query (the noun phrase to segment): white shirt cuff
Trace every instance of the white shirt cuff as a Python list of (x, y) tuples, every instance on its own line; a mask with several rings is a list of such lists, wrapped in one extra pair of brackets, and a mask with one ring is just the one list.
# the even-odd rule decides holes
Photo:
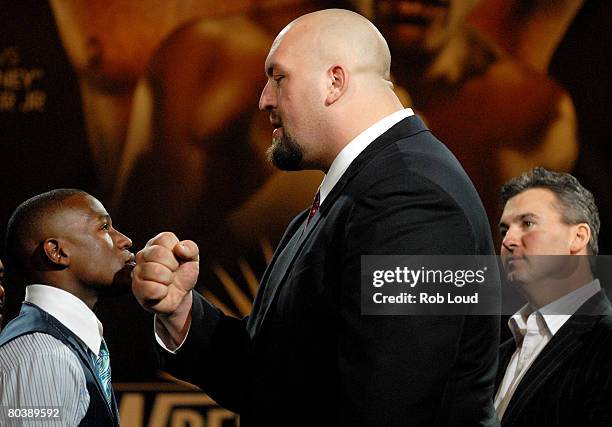
[(187, 333), (184, 339), (176, 348), (165, 326), (158, 319), (157, 314), (154, 317), (154, 333), (157, 343), (165, 350), (170, 353), (175, 354), (181, 347), (183, 345), (189, 334), (190, 326), (192, 325), (189, 325)]

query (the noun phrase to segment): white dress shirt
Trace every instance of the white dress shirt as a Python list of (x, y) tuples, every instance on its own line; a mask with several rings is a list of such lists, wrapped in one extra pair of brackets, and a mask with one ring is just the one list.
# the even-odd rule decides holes
[(87, 346), (94, 354), (98, 356), (103, 335), (103, 326), (97, 317), (93, 312), (82, 300), (70, 293), (58, 288), (46, 285), (34, 284), (26, 287), (25, 301), (37, 306), (54, 317), (87, 345)]
[(517, 347), (509, 362), (503, 379), (500, 385), (495, 398), (495, 406), (498, 417), (501, 420), (514, 393), (525, 373), (540, 353), (552, 338), (572, 315), (590, 298), (601, 290), (599, 279), (595, 280), (535, 311), (528, 305), (524, 306), (508, 320), (508, 325), (513, 335)]

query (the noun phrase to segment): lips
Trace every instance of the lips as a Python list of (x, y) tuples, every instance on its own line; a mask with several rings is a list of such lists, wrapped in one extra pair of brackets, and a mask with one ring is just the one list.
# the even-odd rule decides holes
[(518, 263), (526, 260), (526, 258), (522, 256), (511, 256), (504, 259), (504, 264), (506, 268), (511, 267), (517, 264)]
[(128, 258), (125, 262), (126, 265), (131, 267), (135, 267), (136, 266), (135, 255), (131, 253), (130, 254)]
[(284, 133), (282, 125), (277, 127), (275, 127), (272, 133), (272, 136), (273, 140), (280, 140), (283, 136)]
[(270, 114), (270, 123), (272, 124), (273, 128), (272, 138), (274, 140), (282, 138), (284, 132), (283, 129), (282, 123), (278, 117), (278, 116)]

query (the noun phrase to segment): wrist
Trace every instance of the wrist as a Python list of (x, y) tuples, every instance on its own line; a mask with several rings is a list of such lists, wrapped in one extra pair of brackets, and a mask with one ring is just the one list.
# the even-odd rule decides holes
[(189, 291), (183, 298), (177, 307), (175, 311), (169, 314), (156, 314), (159, 320), (167, 331), (169, 336), (176, 346), (180, 345), (183, 341), (189, 329), (191, 321), (191, 311), (193, 298), (192, 291)]

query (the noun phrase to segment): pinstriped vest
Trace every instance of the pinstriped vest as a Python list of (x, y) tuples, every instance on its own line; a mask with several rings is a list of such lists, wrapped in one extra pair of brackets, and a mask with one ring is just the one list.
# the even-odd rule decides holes
[(90, 398), (89, 406), (84, 418), (79, 425), (85, 427), (119, 426), (117, 404), (113, 393), (111, 407), (107, 403), (98, 378), (96, 368), (85, 344), (81, 341), (68, 329), (50, 314), (32, 304), (25, 302), (22, 306), (19, 316), (9, 323), (0, 335), (0, 347), (9, 342), (21, 336), (37, 332), (48, 334), (59, 340), (75, 354), (81, 365), (85, 376), (87, 388)]

